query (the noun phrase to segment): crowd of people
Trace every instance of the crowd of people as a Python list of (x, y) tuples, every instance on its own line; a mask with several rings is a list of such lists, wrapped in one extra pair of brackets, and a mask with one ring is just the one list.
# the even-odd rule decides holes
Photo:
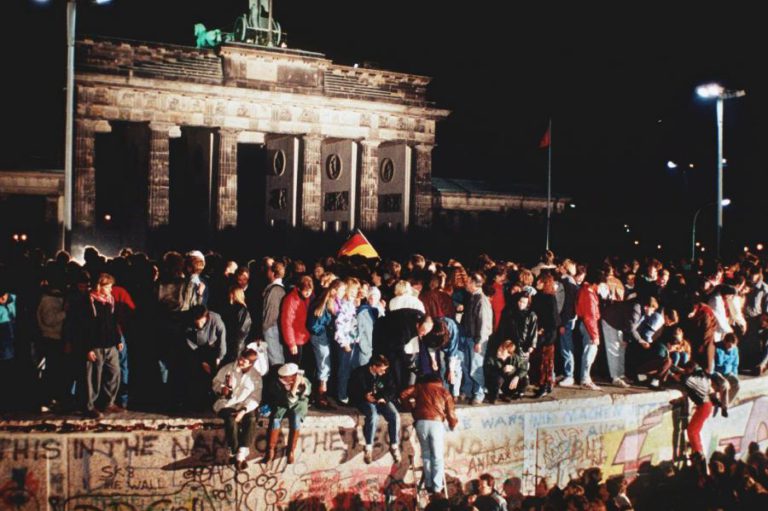
[(275, 458), (282, 418), (288, 419), (287, 461), (293, 463), (300, 426), (310, 407), (327, 410), (353, 406), (364, 415), (365, 461), (369, 462), (379, 416), (387, 420), (392, 459), (400, 461), (399, 413), (410, 409), (422, 450), (426, 489), (438, 493), (444, 488), (442, 442), (446, 423), (456, 426), (455, 403), (474, 405), (545, 397), (557, 386), (601, 392), (593, 367), (602, 343), (608, 372), (602, 380), (617, 388), (641, 384), (655, 389), (679, 382), (697, 406), (687, 431), (693, 452), (702, 453), (699, 431), (712, 412), (726, 415), (739, 390), (739, 372), (763, 373), (768, 367), (768, 291), (759, 257), (747, 253), (729, 265), (691, 261), (671, 262), (607, 259), (591, 266), (556, 257), (548, 250), (532, 268), (482, 255), (467, 265), (455, 260), (440, 263), (416, 253), (405, 262), (328, 257), (308, 266), (300, 260), (268, 257), (242, 265), (216, 254), (167, 252), (159, 261), (127, 249), (110, 259), (88, 246), (81, 265), (63, 251), (50, 260), (37, 251), (3, 269), (0, 290), (0, 374), (6, 389), (22, 383), (25, 391), (3, 393), (0, 404), (5, 411), (33, 407), (43, 412), (80, 412), (93, 419), (122, 412), (127, 408), (172, 412), (212, 410), (223, 419), (234, 463), (245, 468), (259, 415), (270, 416), (266, 460)]
[[(442, 495), (433, 495), (425, 509), (429, 511), (451, 510), (456, 511), (639, 511), (688, 511), (763, 510), (768, 508), (768, 453), (761, 452), (758, 443), (752, 443), (744, 460), (738, 460), (732, 444), (722, 452), (714, 452), (708, 462), (700, 455), (682, 464), (663, 462), (657, 465), (646, 463), (641, 465), (636, 476), (629, 478), (621, 474), (605, 478), (599, 467), (586, 469), (563, 486), (553, 485), (544, 478), (538, 480), (533, 493), (524, 495), (520, 478), (514, 477), (501, 481), (486, 473), (460, 487), (450, 499)], [(346, 509), (365, 509), (352, 503)]]

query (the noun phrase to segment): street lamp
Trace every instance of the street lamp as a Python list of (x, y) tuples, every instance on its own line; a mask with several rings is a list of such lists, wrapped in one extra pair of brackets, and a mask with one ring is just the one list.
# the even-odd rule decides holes
[[(73, 203), (72, 196), (73, 174), (73, 135), (74, 113), (74, 71), (76, 24), (76, 10), (77, 0), (67, 0), (67, 8), (66, 17), (67, 29), (66, 33), (67, 51), (66, 85), (65, 147), (64, 162), (64, 218), (61, 226), (60, 241), (60, 247), (63, 251), (68, 245), (67, 241), (72, 230), (72, 215)], [(108, 4), (112, 0), (90, 0), (92, 4), (101, 5)], [(34, 0), (40, 4), (50, 3), (50, 0)]]
[[(697, 209), (693, 216), (692, 226), (691, 247), (691, 260), (695, 260), (695, 247), (699, 245), (696, 241), (696, 224), (699, 213), (705, 208), (716, 204), (715, 202), (711, 202), (704, 205)], [(730, 205), (732, 201), (728, 198), (726, 198), (721, 201), (722, 206), (726, 207)]]
[(717, 219), (716, 242), (716, 256), (720, 256), (720, 249), (722, 233), (723, 219), (723, 126), (723, 104), (724, 100), (746, 96), (745, 90), (727, 90), (719, 84), (711, 83), (697, 87), (696, 92), (701, 98), (708, 99), (716, 99), (717, 147)]

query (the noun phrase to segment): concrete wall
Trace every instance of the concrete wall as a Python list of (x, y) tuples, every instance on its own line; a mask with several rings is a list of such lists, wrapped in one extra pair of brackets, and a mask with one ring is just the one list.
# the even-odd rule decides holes
[[(316, 415), (304, 423), (297, 464), (286, 465), (283, 457), (265, 466), (252, 462), (247, 472), (237, 473), (223, 463), (227, 454), (222, 434), (214, 420), (117, 420), (87, 427), (86, 421), (4, 422), (0, 440), (0, 509), (29, 510), (111, 510), (193, 511), (260, 510), (296, 509), (350, 508), (352, 499), (360, 498), (372, 508), (382, 509), (387, 495), (398, 509), (413, 509), (413, 484), (421, 475), (418, 446), (409, 417), (403, 417), (403, 462), (394, 466), (383, 441), (385, 423), (379, 428), (373, 464), (365, 465), (362, 460), (361, 419), (355, 416)], [(450, 491), (486, 471), (500, 478), (519, 475), (528, 491), (540, 476), (562, 484), (581, 469), (599, 465), (605, 475), (634, 472), (641, 463), (671, 459), (686, 426), (689, 408), (679, 391), (664, 391), (487, 407), (461, 408), (458, 430), (447, 435), (446, 467)], [(732, 408), (729, 419), (710, 419), (704, 429), (704, 444), (709, 452), (732, 442), (742, 454), (750, 441), (758, 441), (764, 449), (768, 443), (768, 377), (744, 382), (739, 404)], [(263, 431), (257, 440), (257, 449), (263, 450), (265, 442)]]

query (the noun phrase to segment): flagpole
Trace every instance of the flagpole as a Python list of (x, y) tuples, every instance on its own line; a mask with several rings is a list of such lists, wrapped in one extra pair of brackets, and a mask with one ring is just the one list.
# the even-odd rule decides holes
[(550, 116), (548, 130), (549, 135), (548, 154), (547, 198), (547, 211), (546, 234), (546, 250), (549, 250), (550, 246), (550, 235), (551, 209), (551, 184), (552, 176), (551, 172), (552, 154), (552, 121)]

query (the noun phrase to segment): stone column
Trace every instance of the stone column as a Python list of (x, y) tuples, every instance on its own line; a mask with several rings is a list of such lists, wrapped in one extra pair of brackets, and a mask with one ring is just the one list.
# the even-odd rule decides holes
[(415, 147), (416, 153), (416, 170), (414, 182), (414, 221), (416, 226), (420, 228), (427, 228), (431, 227), (432, 221), (432, 182), (431, 177), (432, 163), (432, 159), (431, 155), (434, 145), (420, 144)]
[(302, 223), (303, 227), (309, 229), (317, 231), (321, 230), (321, 210), (322, 206), (321, 185), (321, 174), (322, 170), (321, 153), (323, 137), (315, 135), (308, 135), (303, 137), (303, 167), (301, 189), (301, 203)]
[(216, 228), (220, 230), (237, 225), (237, 143), (239, 130), (227, 128), (220, 128), (219, 135), (218, 171), (215, 187), (216, 207)]
[(169, 132), (174, 126), (150, 122), (148, 185), (148, 224), (151, 229), (156, 229), (169, 223)]
[(95, 121), (77, 118), (75, 122), (74, 130), (75, 130), (73, 171), (74, 175), (73, 205), (74, 213), (73, 224), (80, 227), (93, 227), (95, 223), (95, 210), (96, 200), (94, 155), (95, 141)]
[(375, 230), (377, 226), (378, 208), (378, 151), (379, 141), (367, 140), (360, 141), (361, 148), (360, 199), (360, 224), (362, 229), (370, 231)]

